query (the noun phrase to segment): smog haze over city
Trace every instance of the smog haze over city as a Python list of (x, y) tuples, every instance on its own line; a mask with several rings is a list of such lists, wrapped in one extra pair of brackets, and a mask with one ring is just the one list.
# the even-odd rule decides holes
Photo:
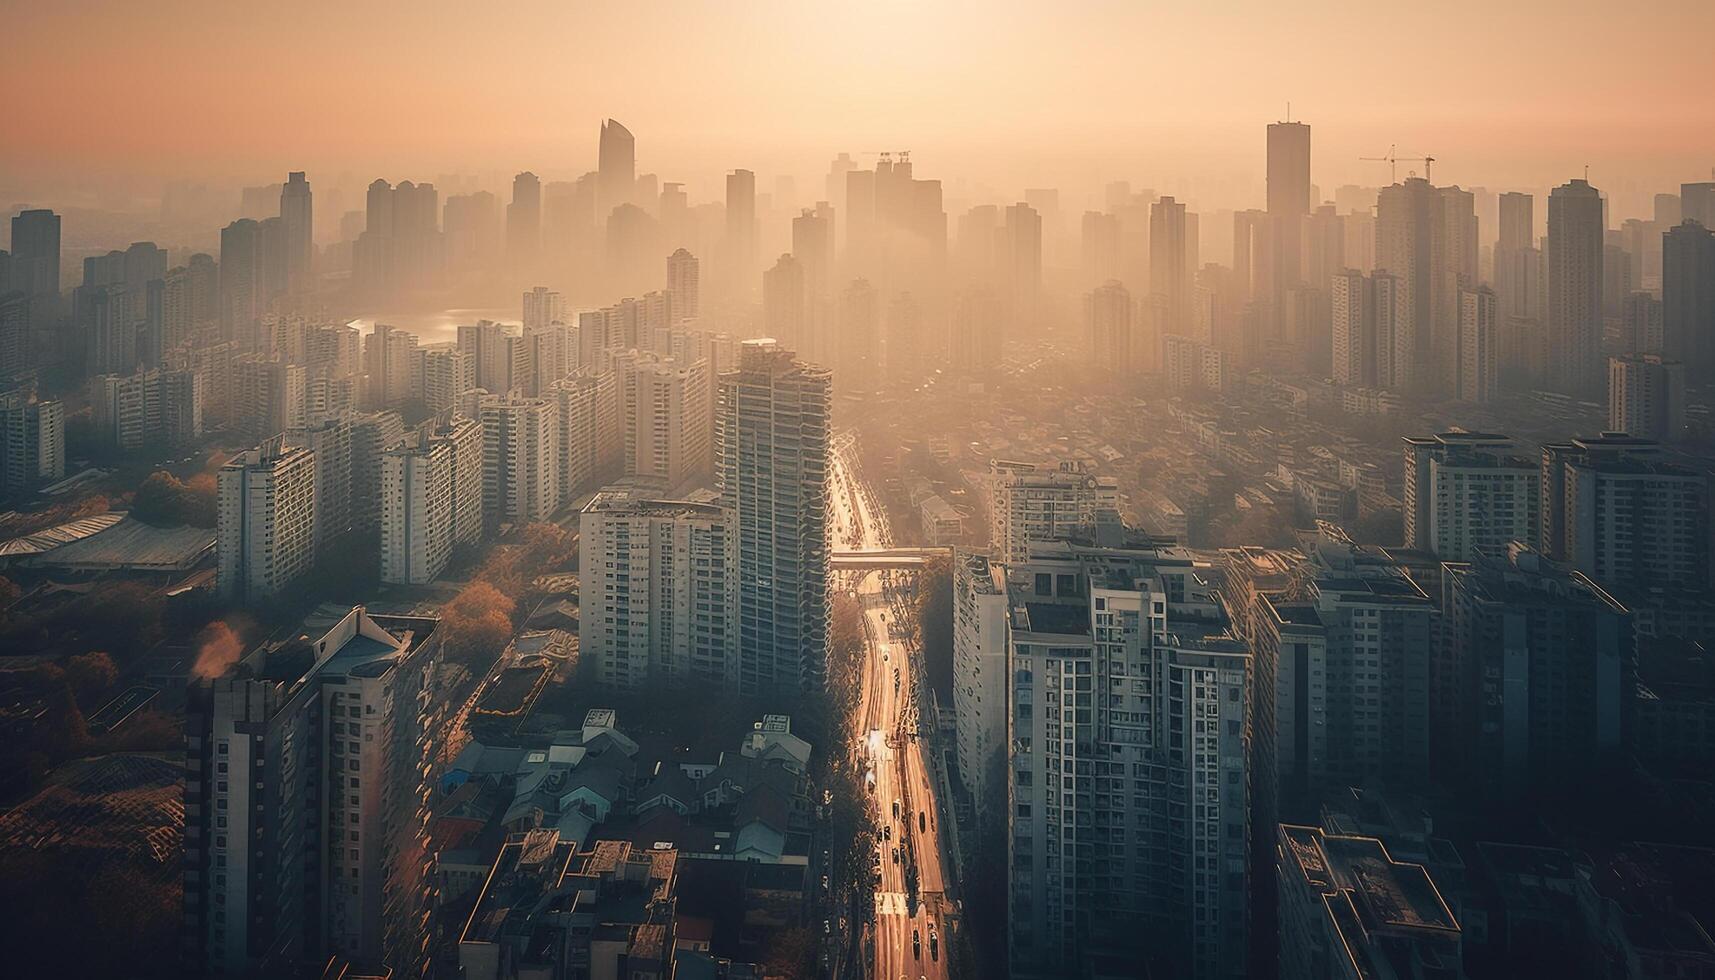
[(493, 980), (1665, 980), (1715, 976), (1715, 523), (1715, 4), (1695, 0), (914, 2), (215, 3), (10, 0), (0, 22), (0, 570), (0, 924), (11, 976)]

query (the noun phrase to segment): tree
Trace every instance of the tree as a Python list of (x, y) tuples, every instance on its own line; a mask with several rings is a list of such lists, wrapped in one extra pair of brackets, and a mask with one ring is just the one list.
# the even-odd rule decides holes
[(165, 470), (157, 470), (145, 479), (133, 496), (130, 513), (138, 519), (157, 526), (190, 525), (200, 527), (213, 527), (216, 523), (216, 481), (211, 474), (198, 474), (189, 484), (182, 482)]
[(512, 634), (512, 616), (516, 608), (514, 600), (486, 581), (472, 581), (441, 609), (441, 627), (444, 637), (444, 648), (449, 659), (459, 662), (486, 666), (504, 649)]
[(66, 678), (80, 699), (86, 703), (110, 689), (118, 679), (118, 670), (109, 654), (100, 650), (71, 657), (67, 662), (65, 670)]

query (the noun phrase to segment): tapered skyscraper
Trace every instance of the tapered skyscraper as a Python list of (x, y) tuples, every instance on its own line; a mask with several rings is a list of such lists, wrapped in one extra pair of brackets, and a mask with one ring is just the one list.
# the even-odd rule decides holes
[(304, 172), (291, 172), (287, 181), (282, 187), (280, 202), (280, 217), (283, 223), (285, 251), (285, 268), (288, 288), (294, 292), (306, 289), (312, 284), (313, 242), (312, 193)]
[(825, 684), (828, 622), (828, 485), (831, 373), (796, 360), (791, 352), (770, 339), (745, 341), (737, 371), (722, 376), (717, 421), (717, 478), (724, 504), (732, 510), (738, 558), (738, 670), (741, 694), (818, 692)]
[(635, 138), (627, 128), (615, 120), (609, 118), (601, 125), (598, 159), (598, 219), (604, 221), (613, 208), (633, 200), (636, 184)]

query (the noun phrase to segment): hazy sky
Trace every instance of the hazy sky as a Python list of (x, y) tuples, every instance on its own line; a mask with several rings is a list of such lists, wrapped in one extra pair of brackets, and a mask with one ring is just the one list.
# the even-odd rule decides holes
[(1315, 130), (1314, 178), (1326, 192), (1341, 182), (1385, 183), (1387, 166), (1356, 161), (1388, 147), (1437, 155), (1437, 182), (1540, 187), (1590, 168), (1597, 185), (1708, 179), (1715, 154), (1715, 0), (1525, 0), (1090, 2), (924, 2), (811, 0), (695, 2), (300, 2), (0, 0), (8, 40), (0, 64), (0, 188), (186, 176), (278, 180), (288, 168), (416, 178), (459, 169), (571, 176), (594, 167), (598, 120), (613, 115), (638, 134), (640, 169), (690, 181), (693, 199), (719, 196), (713, 175), (731, 167), (819, 176), (834, 152), (911, 148), (921, 176), (970, 177), (1011, 195), (1025, 185), (1091, 186), (1120, 176), (1167, 192), (1188, 186), (1216, 198), (1249, 193), (1261, 202), (1264, 123), (1284, 116), (1286, 100)]

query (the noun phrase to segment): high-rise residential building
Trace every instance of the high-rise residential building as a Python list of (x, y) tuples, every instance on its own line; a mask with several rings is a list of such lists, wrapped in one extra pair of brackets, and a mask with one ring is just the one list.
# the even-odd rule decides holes
[(1555, 391), (1586, 397), (1596, 397), (1603, 387), (1601, 341), (1603, 329), (1602, 286), (1604, 259), (1604, 208), (1601, 194), (1585, 180), (1575, 179), (1552, 190), (1549, 200), (1545, 317), (1549, 343), (1549, 386)]
[(20, 496), (43, 486), (57, 482), (65, 477), (65, 425), (63, 404), (56, 400), (42, 401), (23, 391), (0, 392), (0, 499)]
[(211, 256), (199, 253), (192, 256), (187, 265), (173, 268), (166, 273), (163, 281), (160, 347), (163, 355), (188, 343), (194, 333), (218, 321), (219, 297), (218, 268)]
[(620, 419), (619, 379), (611, 372), (595, 373), (581, 370), (573, 375), (552, 383), (546, 396), (555, 406), (559, 439), (558, 454), (562, 498), (569, 501), (618, 475), (623, 465), (624, 439)]
[(1484, 404), (1493, 400), (1497, 390), (1498, 353), (1497, 348), (1497, 303), (1495, 293), (1486, 285), (1460, 289), (1460, 319), (1458, 365), (1456, 395), (1461, 401)]
[(666, 292), (670, 296), (674, 321), (679, 322), (697, 319), (700, 315), (700, 264), (697, 257), (681, 246), (668, 257), (666, 264)]
[(1462, 933), (1459, 921), (1424, 865), (1396, 860), (1376, 837), (1328, 834), (1318, 827), (1286, 824), (1277, 827), (1280, 905), (1278, 975), (1283, 980), (1380, 977), (1463, 980)]
[(0, 261), (0, 385), (6, 380), (27, 373), (35, 363), (34, 336), (31, 320), (31, 298), (21, 291), (8, 291), (3, 281), (8, 274), (5, 261)]
[(516, 175), (513, 182), (511, 200), (506, 210), (507, 256), (515, 271), (534, 264), (539, 256), (541, 245), (541, 222), (542, 216), (541, 183), (535, 174), (527, 171)]
[(90, 384), (92, 414), (97, 436), (105, 443), (128, 452), (155, 443), (174, 447), (194, 445), (203, 435), (204, 379), (195, 370), (156, 370), (139, 371), (130, 375), (106, 375), (93, 379)]
[(1381, 190), (1377, 207), (1376, 236), (1376, 266), (1397, 278), (1399, 297), (1394, 335), (1395, 387), (1422, 393), (1453, 394), (1456, 382), (1459, 322), (1459, 288), (1477, 283), (1476, 223), (1472, 194), (1455, 187), (1434, 187), (1426, 180), (1414, 177)]
[(838, 330), (831, 347), (834, 376), (843, 391), (866, 392), (877, 390), (882, 381), (882, 347), (880, 297), (875, 285), (865, 278), (853, 281), (841, 294), (839, 303)]
[(996, 258), (1000, 279), (1008, 291), (1009, 323), (1018, 337), (1029, 336), (1038, 324), (1043, 271), (1043, 240), (1042, 219), (1038, 212), (1025, 203), (1018, 203), (1005, 208), (1000, 253)]
[(417, 352), (420, 356), (421, 398), (428, 411), (437, 414), (456, 408), (460, 396), (476, 387), (474, 370), (465, 352), (449, 345), (438, 345), (433, 347), (419, 348)]
[(1031, 544), (1073, 537), (1103, 538), (1120, 528), (1117, 510), (1117, 483), (1111, 478), (1101, 478), (1087, 472), (1080, 462), (1064, 462), (1052, 468), (1026, 462), (992, 460), (989, 469), (990, 550), (996, 559), (1013, 565), (1029, 559)]
[(1002, 338), (1006, 323), (1006, 307), (999, 293), (988, 287), (973, 287), (960, 291), (955, 298), (948, 347), (949, 363), (953, 371), (981, 377), (990, 375), (1000, 367)]
[(401, 417), (395, 411), (380, 411), (352, 416), (352, 519), (354, 527), (359, 533), (371, 534), (379, 527), (382, 454), (402, 438), (405, 431)]
[(1548, 557), (1564, 562), (1606, 588), (1707, 588), (1709, 581), (1709, 494), (1707, 474), (1664, 458), (1660, 444), (1646, 439), (1608, 434), (1542, 446), (1542, 550)]
[(1084, 306), (1085, 336), (1088, 347), (1090, 367), (1099, 372), (1127, 376), (1140, 367), (1142, 360), (1141, 342), (1133, 323), (1133, 304), (1130, 292), (1117, 280), (1109, 280), (1086, 295)]
[(1080, 240), (1080, 268), (1082, 280), (1093, 287), (1120, 277), (1120, 222), (1117, 214), (1097, 211), (1086, 211), (1082, 217)]
[(1609, 394), (1608, 431), (1661, 442), (1677, 441), (1684, 433), (1686, 413), (1685, 378), (1684, 364), (1652, 354), (1637, 354), (1609, 358)]
[(233, 364), (234, 416), (239, 429), (252, 438), (260, 439), (306, 426), (307, 371), (302, 365), (290, 363), (276, 356), (267, 358), (258, 355), (245, 355)]
[(795, 345), (808, 359), (824, 361), (828, 358), (821, 339), (811, 328), (813, 298), (810, 293), (803, 264), (790, 254), (783, 254), (770, 269), (764, 271), (762, 276), (763, 330), (765, 335), (783, 343)]
[(290, 172), (286, 183), (282, 186), (279, 211), (285, 240), (285, 267), (287, 286), (290, 290), (300, 292), (314, 286), (313, 271), (314, 254), (312, 192), (304, 172)]
[(579, 623), (580, 656), (592, 658), (600, 682), (617, 688), (713, 686), (717, 689), (737, 690), (738, 678), (734, 654), (738, 634), (735, 539), (730, 512), (718, 504), (652, 499), (634, 491), (606, 490), (595, 495), (580, 517), (581, 594), (587, 597)]
[(569, 322), (568, 306), (563, 294), (538, 285), (523, 294), (522, 311), (522, 321), (524, 329), (528, 332), (532, 327), (541, 328), (557, 322), (564, 323)]
[(1190, 306), (1191, 270), (1195, 268), (1195, 261), (1190, 252), (1189, 221), (1185, 206), (1170, 197), (1163, 197), (1151, 207), (1150, 230), (1150, 294), (1158, 299), (1163, 311), (1162, 331), (1170, 333), (1188, 334), (1190, 330), (1189, 316)]
[(1667, 357), (1684, 362), (1695, 377), (1710, 377), (1715, 370), (1715, 229), (1688, 220), (1663, 235), (1663, 270), (1661, 304), (1663, 343), (1661, 350)]
[(443, 207), (444, 258), (448, 271), (461, 273), (485, 269), (501, 254), (503, 238), (501, 212), (498, 200), (492, 192), (481, 191), (469, 194), (448, 194)]
[(709, 476), (712, 466), (713, 419), (710, 412), (709, 365), (705, 360), (688, 363), (651, 353), (634, 351), (615, 358), (614, 371), (618, 379), (621, 423), (624, 434), (624, 476), (658, 481), (667, 491)]
[(349, 417), (342, 415), (287, 432), (287, 444), (310, 449), (314, 455), (316, 482), (315, 538), (317, 553), (327, 553), (352, 531), (352, 429)]
[(194, 972), (233, 977), (297, 972), (337, 957), (370, 975), (421, 976), (431, 970), (429, 916), (433, 900), (427, 833), (430, 791), (426, 776), (441, 752), (444, 721), (434, 680), (441, 658), (441, 637), (432, 618), (377, 616), (357, 607), (307, 623), (303, 637), (265, 644), (217, 679), (197, 681), (187, 694), (184, 880), (187, 942)]
[(804, 207), (792, 221), (792, 253), (804, 266), (806, 288), (812, 297), (821, 298), (828, 294), (832, 285), (835, 251), (835, 219), (832, 207), (827, 201), (819, 201), (814, 209)]
[(130, 374), (138, 365), (138, 337), (140, 324), (132, 316), (132, 297), (124, 284), (80, 287), (78, 294), (83, 316), (86, 346), (84, 362), (86, 371), (92, 374)]
[(1715, 181), (1681, 183), (1679, 198), (1681, 221), (1695, 221), (1707, 228), (1715, 228)]
[(11, 277), (16, 289), (29, 297), (32, 322), (40, 330), (53, 324), (61, 312), (61, 217), (49, 209), (20, 210), (11, 220)]
[(465, 356), (476, 387), (503, 396), (517, 388), (526, 388), (530, 372), (527, 360), (528, 348), (515, 328), (489, 320), (482, 320), (473, 325), (465, 324), (457, 327), (458, 348)]
[(1499, 232), (1493, 255), (1493, 281), (1500, 316), (1541, 320), (1540, 297), (1541, 254), (1536, 245), (1533, 195), (1504, 191), (1499, 197)]
[(266, 439), (259, 448), (241, 453), (226, 463), (218, 473), (217, 583), (222, 594), (243, 602), (257, 601), (278, 594), (309, 571), (316, 557), (316, 471), (314, 453), (302, 447), (285, 447), (283, 433)]
[(1398, 278), (1385, 272), (1361, 273), (1354, 269), (1342, 269), (1330, 276), (1330, 290), (1332, 374), (1336, 381), (1353, 386), (1394, 388), (1396, 378), (1403, 373), (1395, 363), (1395, 327), (1399, 310)]
[(726, 236), (725, 240), (726, 258), (734, 277), (734, 288), (741, 291), (748, 291), (756, 266), (757, 224), (755, 175), (752, 171), (740, 169), (730, 172), (726, 177)]
[(1189, 553), (1176, 549), (1118, 549), (1061, 544), (1038, 545), (1027, 561), (1007, 565), (1008, 643), (1008, 934), (1011, 971), (1017, 977), (1088, 975), (1098, 959), (1178, 977), (1235, 978), (1246, 976), (1250, 846), (1249, 687), (1252, 656), (1233, 634), (1222, 601)]
[(1479, 549), (1470, 562), (1444, 565), (1443, 631), (1449, 665), (1457, 681), (1456, 741), (1447, 756), (1459, 762), (1458, 774), (1487, 796), (1515, 797), (1534, 789), (1571, 787), (1613, 767), (1623, 752), (1622, 720), (1633, 690), (1633, 630), (1630, 612), (1586, 576), (1517, 543), (1496, 550)]
[(743, 693), (820, 691), (825, 684), (829, 610), (828, 543), (831, 379), (828, 371), (798, 362), (791, 351), (770, 340), (745, 341), (736, 371), (722, 375), (717, 425), (717, 480), (724, 504), (732, 511), (738, 558), (737, 652), (739, 690)]
[(1647, 292), (1632, 292), (1623, 302), (1621, 312), (1621, 341), (1619, 349), (1626, 353), (1653, 354), (1662, 355), (1665, 347), (1664, 306), (1661, 300)]
[(633, 202), (636, 192), (636, 156), (635, 137), (625, 126), (612, 119), (607, 119), (601, 124), (598, 148), (597, 214), (604, 217), (620, 205)]
[(236, 341), (244, 351), (258, 347), (257, 334), (261, 315), (266, 311), (272, 298), (268, 293), (268, 280), (264, 266), (263, 231), (260, 223), (251, 219), (240, 219), (222, 229), (219, 265), (219, 316), (223, 338)]
[[(1321, 792), (1370, 779), (1382, 779), (1414, 788), (1425, 787), (1429, 771), (1436, 604), (1393, 559), (1379, 549), (1356, 545), (1336, 528), (1324, 525), (1307, 545), (1307, 558), (1297, 572), (1303, 603), (1269, 600), (1269, 607), (1256, 613), (1259, 625), (1257, 701), (1269, 703), (1273, 755), (1259, 760), (1257, 780), (1269, 780), (1280, 809), (1267, 817), (1311, 813)], [(1260, 665), (1265, 651), (1275, 654), (1266, 673)]]
[(484, 474), (484, 513), (491, 522), (525, 524), (547, 520), (560, 505), (557, 406), (548, 399), (490, 396), (480, 402), (480, 416), (483, 428)]
[(1472, 432), (1445, 432), (1433, 436), (1405, 438), (1403, 499), (1404, 541), (1407, 548), (1433, 552), (1443, 561), (1469, 561), (1477, 548), (1498, 549), (1515, 540), (1535, 545), (1540, 539), (1541, 471), (1535, 461), (1518, 454), (1512, 440), (1507, 436)]
[(453, 416), (440, 424), (427, 424), (384, 453), (381, 462), (381, 580), (388, 583), (423, 584), (433, 581), (446, 567), (456, 547), (477, 541), (483, 524), (483, 469), (482, 426), (475, 420)]
[(1008, 599), (1005, 566), (980, 554), (959, 551), (954, 560), (953, 659), (953, 696), (957, 755), (960, 777), (970, 794), (978, 820), (992, 829), (1006, 814), (1006, 773), (1008, 758), (1008, 666), (1007, 633)]

